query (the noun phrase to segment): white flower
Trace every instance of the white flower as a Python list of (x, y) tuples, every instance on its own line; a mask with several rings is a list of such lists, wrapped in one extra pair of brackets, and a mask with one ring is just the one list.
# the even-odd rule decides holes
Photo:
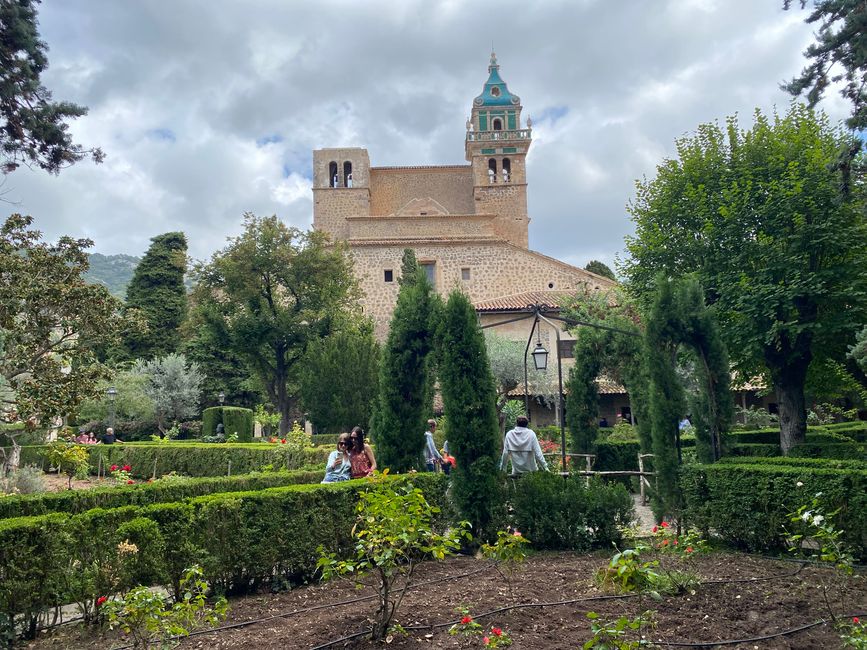
[(801, 515), (801, 519), (805, 522), (809, 522), (810, 521), (812, 517), (812, 513), (810, 511), (806, 511)]
[(803, 482), (799, 481), (796, 484), (797, 487), (803, 487)]
[(813, 525), (818, 526), (824, 521), (824, 517), (821, 515), (815, 515), (813, 518)]

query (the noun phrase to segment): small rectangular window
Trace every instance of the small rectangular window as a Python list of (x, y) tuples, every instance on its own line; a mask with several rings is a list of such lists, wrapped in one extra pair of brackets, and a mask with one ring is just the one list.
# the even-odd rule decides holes
[(385, 269), (384, 272), (384, 282), (389, 283), (393, 282), (393, 270), (391, 269)]
[(559, 354), (561, 358), (574, 358), (574, 351), (576, 340), (561, 340), (559, 343)]
[(420, 266), (424, 271), (427, 278), (431, 285), (435, 287), (436, 286), (435, 277), (435, 263), (431, 262), (427, 262), (425, 263), (421, 263)]
[(465, 281), (470, 280), (471, 275), (470, 272), (470, 268), (466, 267), (462, 268), (461, 269), (461, 278)]

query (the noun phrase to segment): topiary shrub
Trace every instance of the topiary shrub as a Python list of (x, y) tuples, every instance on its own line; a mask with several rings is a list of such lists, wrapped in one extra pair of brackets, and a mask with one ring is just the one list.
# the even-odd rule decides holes
[(201, 435), (204, 437), (212, 437), (216, 436), (216, 430), (217, 424), (223, 423), (222, 411), (222, 407), (211, 407), (204, 409), (202, 415)]
[(253, 440), (254, 428), (254, 412), (250, 409), (239, 407), (222, 407), (222, 420), (224, 427), (224, 433), (228, 437), (237, 432), (238, 442), (250, 442)]

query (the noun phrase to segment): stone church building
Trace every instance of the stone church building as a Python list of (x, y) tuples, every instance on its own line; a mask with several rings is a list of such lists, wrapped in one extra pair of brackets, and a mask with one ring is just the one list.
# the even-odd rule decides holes
[[(401, 262), (404, 249), (412, 248), (436, 290), (445, 297), (454, 287), (460, 287), (476, 305), (482, 324), (496, 322), (532, 303), (545, 302), (555, 312), (564, 293), (613, 287), (613, 281), (528, 249), (529, 216), (526, 159), (532, 140), (531, 119), (523, 120), (521, 99), (510, 91), (500, 75), (496, 55), (492, 54), (483, 90), (472, 102), (470, 119), (466, 122), (465, 165), (373, 167), (366, 148), (328, 148), (313, 151), (314, 228), (348, 244), (363, 294), (363, 311), (375, 320), (377, 336), (384, 339), (398, 293)], [(498, 333), (507, 337), (526, 340), (532, 320)], [(544, 332), (543, 341), (551, 341), (554, 337)]]

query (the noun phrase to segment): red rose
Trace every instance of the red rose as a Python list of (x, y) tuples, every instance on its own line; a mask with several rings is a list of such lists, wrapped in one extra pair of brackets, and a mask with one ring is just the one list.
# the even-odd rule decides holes
[(502, 636), (502, 632), (501, 628), (494, 627), (493, 629), (492, 627), (491, 633), (496, 636)]
[(97, 607), (101, 606), (102, 604), (106, 602), (107, 598), (108, 597), (102, 596), (97, 599), (96, 604)]
[(679, 542), (676, 538), (673, 542), (674, 545), (678, 545)]
[(485, 645), (487, 645), (488, 644), (490, 640), (488, 636), (484, 636), (482, 640)]
[(281, 440), (281, 444), (286, 444), (287, 440), (284, 438), (282, 439)]
[(110, 467), (110, 471), (114, 472), (115, 471), (119, 468), (118, 467), (117, 465), (113, 465)]
[(664, 521), (659, 524), (663, 527), (661, 528), (668, 528), (669, 526), (670, 525), (666, 522)]
[(860, 624), (860, 619), (856, 616), (857, 617), (853, 617), (853, 623), (857, 625)]
[(127, 482), (127, 484), (134, 484), (134, 480), (130, 479), (128, 479)]
[(653, 526), (652, 531), (652, 533), (656, 534), (658, 532), (658, 528), (657, 526)]
[(687, 553), (689, 553), (693, 552), (693, 548), (690, 546), (689, 546), (685, 549)]
[(464, 625), (471, 623), (473, 621), (472, 617), (467, 615), (468, 616), (464, 616), (461, 620), (460, 623)]
[(129, 465), (124, 465), (123, 468), (123, 470), (128, 472), (131, 471), (131, 466)]

